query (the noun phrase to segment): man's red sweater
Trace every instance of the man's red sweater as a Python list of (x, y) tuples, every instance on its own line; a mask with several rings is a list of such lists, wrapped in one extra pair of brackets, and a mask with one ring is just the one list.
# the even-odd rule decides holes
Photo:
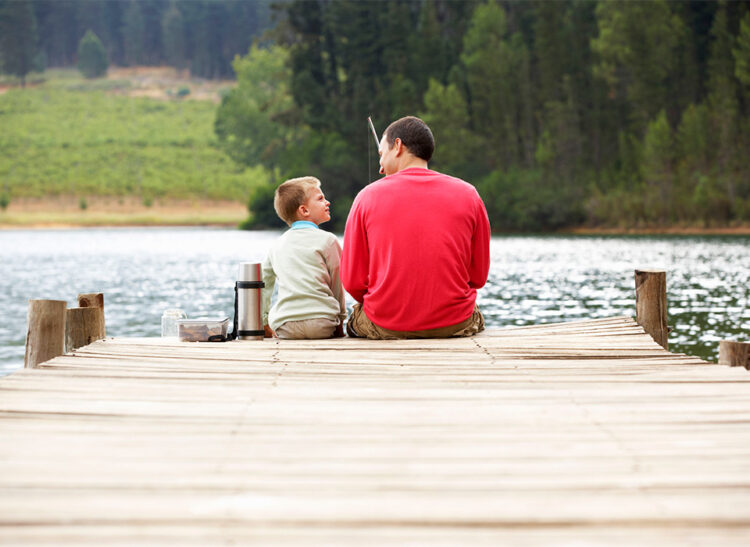
[(490, 262), (489, 250), (490, 228), (485, 207), (475, 188), (462, 180), (422, 168), (409, 168), (379, 180), (364, 188), (355, 199), (347, 220), (341, 264), (341, 277), (344, 288), (361, 304), (368, 319), (383, 328), (400, 331), (425, 330), (453, 325), (468, 319), (472, 314), (476, 298), (476, 290), (486, 284)]

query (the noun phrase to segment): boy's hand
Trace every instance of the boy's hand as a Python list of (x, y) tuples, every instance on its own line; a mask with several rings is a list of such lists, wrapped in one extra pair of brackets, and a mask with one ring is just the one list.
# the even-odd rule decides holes
[(267, 338), (275, 338), (276, 336), (275, 332), (271, 329), (269, 325), (264, 325), (264, 337)]
[(336, 327), (333, 337), (336, 338), (343, 337), (345, 336), (343, 328), (343, 323), (339, 323)]

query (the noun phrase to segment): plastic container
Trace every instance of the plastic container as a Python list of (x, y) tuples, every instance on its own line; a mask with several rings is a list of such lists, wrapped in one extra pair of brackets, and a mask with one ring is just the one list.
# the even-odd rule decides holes
[(178, 332), (177, 321), (188, 318), (186, 314), (182, 309), (168, 309), (164, 311), (161, 320), (161, 333), (162, 337), (178, 337)]
[(201, 318), (197, 319), (182, 319), (177, 321), (178, 335), (180, 341), (195, 342), (225, 341), (229, 322), (229, 318), (220, 319)]

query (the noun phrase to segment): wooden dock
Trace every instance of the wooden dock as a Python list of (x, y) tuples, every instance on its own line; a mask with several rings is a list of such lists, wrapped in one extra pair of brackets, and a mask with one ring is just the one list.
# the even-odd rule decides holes
[(167, 545), (308, 545), (508, 545), (575, 544), (750, 545), (750, 372), (664, 351), (628, 317), (554, 325), (491, 330), (470, 339), (381, 342), (361, 340), (235, 342), (222, 344), (193, 344), (157, 339), (109, 339), (0, 379), (0, 544)]

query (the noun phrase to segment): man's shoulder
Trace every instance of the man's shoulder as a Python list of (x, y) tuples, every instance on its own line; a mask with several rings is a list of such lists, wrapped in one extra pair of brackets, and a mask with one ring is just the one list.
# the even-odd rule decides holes
[(448, 175), (444, 175), (446, 184), (449, 184), (465, 189), (465, 190), (475, 192), (476, 190), (475, 186), (468, 182), (460, 178)]
[(429, 170), (425, 177), (432, 188), (437, 188), (447, 196), (450, 195), (452, 199), (468, 199), (472, 200), (479, 199), (479, 195), (474, 185), (460, 178), (436, 171)]
[(388, 192), (402, 186), (406, 183), (415, 182), (442, 183), (451, 184), (462, 184), (471, 187), (471, 185), (458, 178), (435, 171), (427, 169), (411, 170), (407, 169), (382, 178), (372, 182), (360, 190), (359, 195), (376, 194), (382, 192)]
[[(391, 196), (400, 195), (404, 192), (409, 193), (419, 188), (419, 184), (424, 183), (444, 188), (446, 192), (465, 194), (472, 197), (478, 197), (478, 192), (473, 185), (457, 177), (427, 169), (415, 174), (402, 171), (380, 179), (371, 183), (360, 190), (356, 198), (360, 205), (379, 199), (379, 196)], [(418, 183), (416, 186), (410, 183)]]

